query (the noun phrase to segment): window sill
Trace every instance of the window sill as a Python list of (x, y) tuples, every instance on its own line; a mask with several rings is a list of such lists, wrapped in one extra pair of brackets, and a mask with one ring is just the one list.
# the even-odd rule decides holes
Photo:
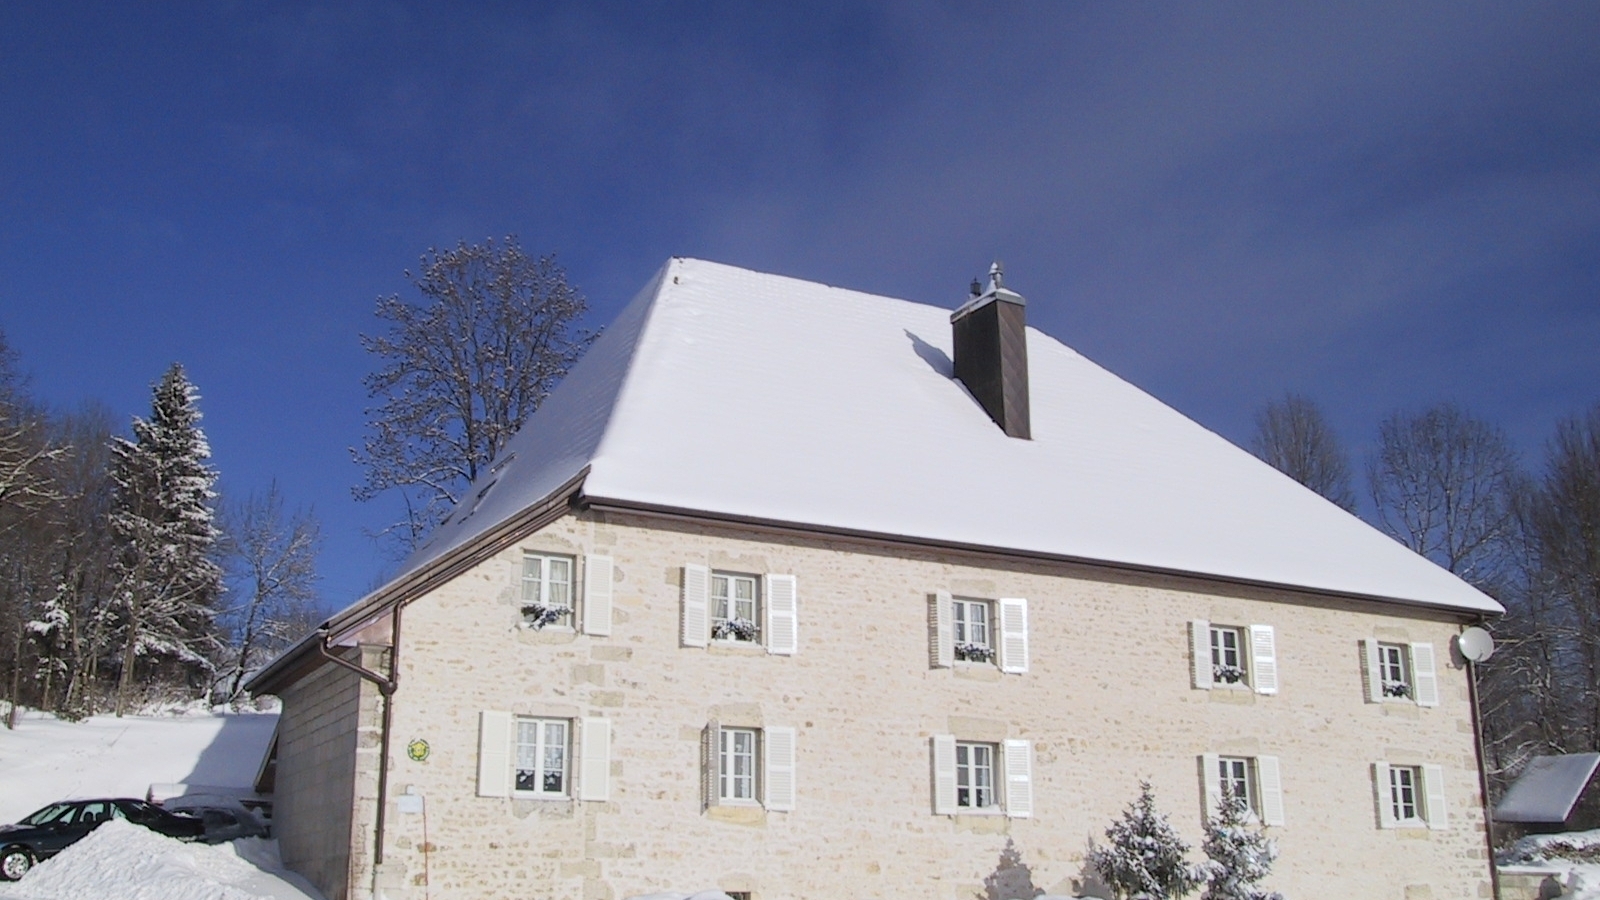
[(557, 794), (513, 791), (510, 796), (514, 800), (533, 801), (543, 803), (563, 803), (572, 801), (572, 796), (565, 794)]
[(758, 804), (730, 804), (706, 807), (706, 817), (711, 820), (741, 825), (765, 826), (767, 822), (767, 811)]
[(766, 649), (761, 643), (732, 640), (715, 639), (707, 643), (707, 649), (712, 652), (729, 655), (766, 655)]

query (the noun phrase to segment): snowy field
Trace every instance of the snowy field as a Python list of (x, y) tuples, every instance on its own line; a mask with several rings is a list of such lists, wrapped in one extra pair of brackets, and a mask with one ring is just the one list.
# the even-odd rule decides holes
[[(76, 724), (28, 713), (14, 730), (0, 729), (0, 823), (12, 822), (55, 800), (105, 797), (144, 797), (152, 782), (248, 787), (253, 781), (276, 722), (276, 715), (192, 713), (166, 716), (95, 717)], [(116, 820), (105, 825), (15, 883), (0, 882), (1, 900), (322, 900), (302, 879), (281, 870), (274, 842), (252, 839), (216, 846), (183, 843)]]

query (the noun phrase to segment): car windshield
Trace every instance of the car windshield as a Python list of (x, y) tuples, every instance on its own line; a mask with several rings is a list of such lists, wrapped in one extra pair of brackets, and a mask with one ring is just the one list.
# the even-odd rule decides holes
[(56, 803), (41, 809), (21, 820), (20, 824), (32, 826), (40, 826), (53, 823), (64, 823), (70, 819), (70, 814), (75, 808), (75, 804), (65, 803)]

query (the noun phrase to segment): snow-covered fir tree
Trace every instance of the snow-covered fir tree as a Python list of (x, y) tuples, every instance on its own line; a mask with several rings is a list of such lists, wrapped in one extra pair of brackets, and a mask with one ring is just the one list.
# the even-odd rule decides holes
[(1275, 843), (1259, 831), (1247, 826), (1247, 808), (1244, 798), (1235, 796), (1225, 787), (1215, 815), (1207, 818), (1202, 848), (1209, 860), (1201, 866), (1207, 884), (1201, 900), (1283, 900), (1282, 895), (1257, 889), (1255, 885), (1269, 874), (1278, 853)]
[(126, 712), (138, 669), (208, 684), (218, 644), (213, 618), (222, 589), (222, 571), (212, 557), (219, 534), (214, 522), (215, 471), (208, 466), (209, 445), (199, 426), (198, 392), (177, 363), (153, 387), (152, 413), (149, 419), (133, 419), (134, 439), (114, 438), (112, 472), (116, 492), (110, 522), (119, 549), (114, 568), (118, 583), (110, 612), (121, 655), (117, 695), (117, 714)]
[(1127, 900), (1168, 900), (1186, 895), (1203, 881), (1184, 859), (1190, 848), (1177, 833), (1165, 815), (1157, 812), (1151, 786), (1147, 781), (1140, 781), (1140, 797), (1124, 811), (1122, 818), (1105, 831), (1109, 846), (1092, 848), (1088, 860), (1118, 897)]

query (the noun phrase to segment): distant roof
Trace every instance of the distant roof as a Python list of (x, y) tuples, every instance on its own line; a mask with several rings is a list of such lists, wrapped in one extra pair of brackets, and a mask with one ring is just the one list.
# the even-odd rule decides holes
[(1036, 328), (1027, 330), (1033, 440), (1007, 438), (952, 375), (950, 310), (965, 297), (959, 290), (947, 309), (697, 260), (674, 258), (632, 301), (471, 490), (455, 514), (406, 563), (397, 581), (436, 562), (533, 506), (588, 469), (581, 492), (601, 500), (1222, 578), (1482, 613), (1502, 612), (1497, 602)]
[(1511, 786), (1494, 811), (1494, 816), (1497, 821), (1537, 824), (1561, 823), (1566, 821), (1600, 763), (1600, 752), (1534, 757), (1523, 772)]

